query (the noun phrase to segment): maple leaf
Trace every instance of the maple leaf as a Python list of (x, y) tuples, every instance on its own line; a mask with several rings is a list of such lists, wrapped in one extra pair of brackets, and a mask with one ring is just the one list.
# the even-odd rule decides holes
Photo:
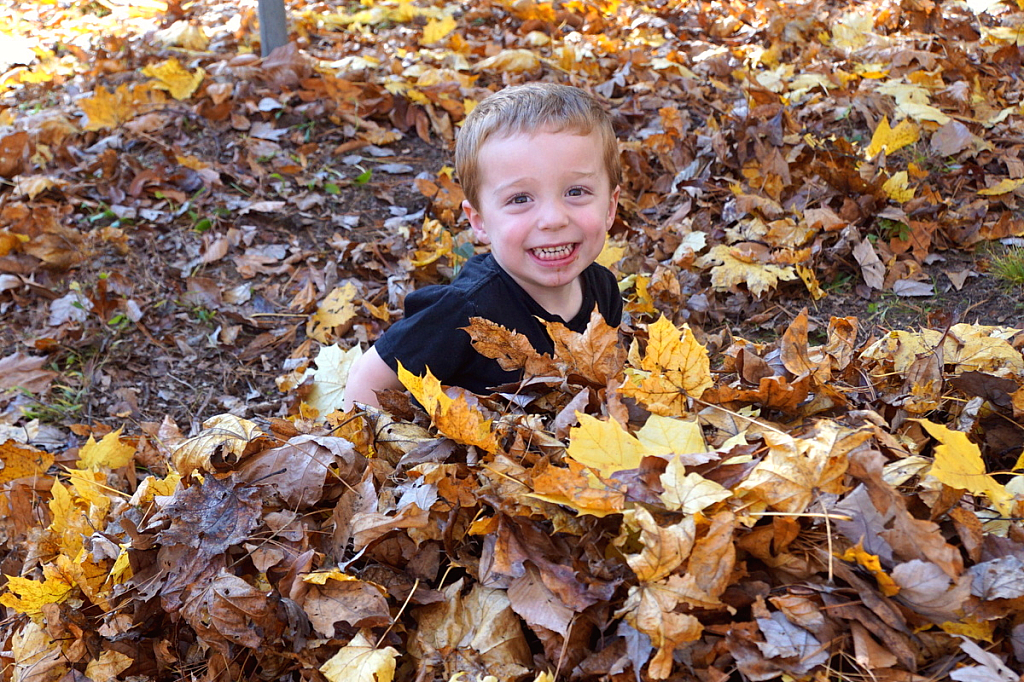
[(630, 350), (630, 363), (634, 368), (626, 370), (626, 379), (618, 390), (625, 396), (636, 398), (653, 413), (665, 416), (675, 416), (686, 413), (688, 397), (700, 398), (706, 389), (713, 385), (710, 373), (710, 362), (706, 349), (698, 343), (688, 325), (679, 330), (662, 315), (657, 321), (648, 327), (648, 342), (643, 357), (636, 361), (634, 349)]
[(599, 311), (595, 307), (586, 328), (582, 334), (573, 332), (564, 325), (556, 322), (545, 322), (546, 329), (554, 345), (555, 360), (563, 366), (566, 375), (578, 375), (590, 382), (602, 387), (621, 373), (625, 354), (619, 342), (617, 329), (607, 324)]
[(20, 613), (31, 615), (39, 615), (44, 605), (63, 602), (71, 596), (75, 587), (74, 581), (54, 564), (44, 564), (43, 569), (43, 580), (39, 581), (17, 576), (7, 576), (6, 592), (0, 596), (0, 603)]
[(451, 15), (447, 15), (439, 19), (430, 19), (424, 27), (422, 33), (421, 44), (426, 45), (430, 45), (441, 41), (454, 31), (457, 26), (456, 20)]
[(644, 446), (637, 438), (630, 434), (614, 419), (603, 421), (583, 413), (576, 413), (580, 424), (570, 430), (570, 442), (566, 452), (573, 460), (594, 470), (604, 479), (613, 478), (616, 472), (637, 468), (645, 452)]
[(391, 682), (394, 676), (398, 651), (392, 647), (376, 648), (361, 630), (353, 639), (326, 662), (319, 669), (330, 682)]
[(584, 465), (571, 458), (567, 461), (568, 468), (546, 466), (534, 475), (530, 483), (534, 491), (529, 497), (569, 507), (581, 514), (587, 514), (598, 517), (621, 512), (624, 507), (625, 496), (623, 492), (610, 488), (596, 480)]
[(865, 155), (869, 160), (884, 150), (888, 155), (906, 146), (916, 143), (919, 138), (919, 128), (909, 119), (902, 120), (895, 128), (891, 128), (887, 117), (883, 117), (876, 127), (869, 145), (865, 151)]
[(357, 291), (356, 286), (350, 282), (338, 287), (330, 292), (307, 322), (306, 332), (309, 337), (323, 344), (328, 344), (341, 333), (341, 329), (355, 317), (356, 313), (354, 301)]
[(526, 378), (550, 376), (560, 376), (561, 370), (550, 356), (538, 353), (525, 335), (508, 329), (489, 320), (478, 317), (472, 317), (469, 326), (464, 328), (470, 335), (474, 349), (482, 355), (497, 361), (501, 368), (507, 371), (523, 370)]
[(123, 84), (113, 92), (101, 87), (96, 90), (92, 97), (78, 100), (78, 104), (89, 119), (84, 127), (88, 131), (96, 131), (108, 128), (114, 128), (130, 120), (135, 116), (165, 103), (165, 96), (151, 85), (135, 85)]
[(313, 385), (304, 402), (317, 411), (318, 417), (324, 417), (340, 407), (343, 403), (345, 389), (352, 366), (363, 354), (362, 348), (357, 344), (345, 351), (335, 344), (321, 348), (315, 359), (316, 369), (307, 369), (303, 378), (312, 377)]
[(699, 639), (703, 631), (703, 626), (693, 615), (674, 612), (675, 608), (679, 602), (677, 593), (671, 588), (672, 579), (667, 583), (649, 583), (631, 587), (626, 602), (617, 615), (624, 615), (627, 622), (637, 630), (647, 635), (658, 650), (649, 663), (648, 670), (652, 679), (665, 679), (670, 675), (673, 664), (673, 653), (680, 646)]
[(121, 442), (120, 437), (122, 429), (108, 433), (97, 444), (91, 435), (79, 453), (79, 459), (76, 466), (82, 469), (98, 470), (105, 469), (116, 469), (126, 465), (131, 461), (135, 454), (135, 448)]
[(664, 474), (660, 478), (665, 491), (659, 496), (669, 509), (687, 514), (694, 514), (720, 501), (730, 498), (733, 493), (718, 483), (707, 479), (695, 472), (686, 472), (685, 467), (679, 458), (674, 458), (669, 463)]
[(961, 431), (953, 430), (925, 419), (917, 420), (930, 435), (942, 444), (935, 447), (935, 461), (929, 472), (934, 477), (951, 488), (965, 490), (973, 494), (987, 496), (1003, 515), (1009, 516), (1013, 514), (1013, 495), (1007, 491), (1005, 487), (988, 474), (978, 446), (969, 440), (968, 435)]
[(35, 620), (31, 620), (22, 627), (16, 630), (11, 639), (11, 652), (14, 662), (14, 679), (27, 681), (32, 680), (60, 680), (66, 671), (67, 657), (59, 644), (48, 632), (45, 625)]
[(479, 447), (487, 452), (496, 453), (499, 448), (495, 435), (491, 430), (491, 420), (485, 420), (479, 412), (470, 407), (466, 400), (462, 395), (454, 399), (445, 394), (440, 383), (430, 372), (428, 368), (424, 377), (418, 377), (409, 372), (399, 363), (398, 375), (401, 382), (423, 406), (440, 432), (455, 441)]
[(43, 475), (54, 461), (54, 456), (44, 451), (28, 446), (21, 445), (13, 441), (0, 442), (0, 485), (21, 478), (32, 476)]
[(702, 454), (708, 451), (700, 423), (695, 419), (688, 420), (652, 414), (637, 432), (636, 437), (643, 447), (644, 455), (649, 456), (668, 456)]
[(733, 247), (722, 244), (713, 247), (708, 253), (697, 260), (696, 265), (700, 267), (711, 266), (711, 281), (714, 288), (720, 291), (728, 291), (740, 284), (745, 284), (756, 298), (777, 287), (779, 281), (791, 281), (799, 278), (794, 267), (752, 262)]
[(843, 481), (849, 462), (848, 456), (851, 451), (870, 437), (872, 433), (868, 429), (852, 430), (828, 420), (818, 420), (811, 431), (798, 438), (780, 432), (766, 431), (764, 435), (769, 451), (765, 458), (755, 466), (750, 475), (736, 489), (736, 493), (759, 499), (778, 510), (793, 513), (803, 513), (814, 500), (818, 492), (842, 493), (846, 490)]
[(180, 473), (183, 479), (188, 480), (194, 471), (213, 472), (215, 463), (232, 463), (241, 458), (251, 443), (263, 435), (255, 423), (230, 414), (222, 414), (211, 418), (203, 422), (203, 432), (182, 442), (172, 453), (172, 461), (176, 470)]
[(383, 626), (391, 622), (387, 601), (382, 587), (347, 575), (336, 569), (326, 571), (319, 571), (302, 576), (302, 582), (311, 585), (300, 603), (315, 630), (328, 639), (334, 636), (336, 623), (343, 622), (357, 628)]
[(656, 582), (668, 576), (688, 559), (696, 538), (696, 525), (693, 517), (689, 516), (680, 522), (666, 526), (660, 526), (646, 508), (638, 507), (624, 514), (624, 522), (628, 528), (640, 530), (640, 541), (645, 548), (638, 554), (627, 555), (626, 560), (640, 582)]
[(105, 650), (96, 658), (90, 661), (86, 667), (85, 676), (95, 682), (108, 682), (117, 679), (119, 675), (130, 667), (135, 662), (132, 658), (122, 653), (111, 650)]
[(171, 58), (163, 62), (150, 65), (142, 69), (142, 73), (158, 81), (153, 87), (167, 91), (177, 100), (184, 100), (189, 98), (198, 88), (205, 76), (205, 71), (199, 67), (193, 74), (184, 68), (176, 58)]

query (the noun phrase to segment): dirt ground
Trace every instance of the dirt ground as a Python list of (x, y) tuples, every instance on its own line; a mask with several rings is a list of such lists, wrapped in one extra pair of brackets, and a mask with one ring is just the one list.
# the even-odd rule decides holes
[[(6, 405), (9, 420), (21, 409), (45, 422), (65, 426), (80, 424), (138, 431), (146, 423), (171, 418), (184, 430), (196, 430), (206, 418), (226, 411), (251, 418), (287, 415), (290, 398), (278, 389), (276, 381), (305, 337), (300, 324), (280, 324), (291, 315), (280, 284), (296, 274), (292, 269), (252, 276), (228, 259), (202, 266), (190, 275), (182, 265), (190, 260), (204, 237), (200, 234), (140, 225), (131, 232), (124, 254), (109, 250), (69, 272), (42, 271), (35, 274), (36, 296), (7, 299), (0, 331), (0, 358), (19, 351), (45, 350), (50, 353), (49, 368), (59, 372), (49, 399), (39, 403), (24, 395)], [(747, 296), (717, 296), (709, 308), (691, 316), (691, 324), (721, 343), (729, 334), (763, 342), (775, 341), (804, 306), (808, 307), (812, 341), (815, 327), (824, 330), (831, 316), (857, 316), (863, 341), (889, 330), (931, 326), (942, 327), (951, 320), (992, 325), (1024, 325), (1024, 308), (1018, 292), (1004, 288), (985, 272), (990, 252), (949, 251), (933, 257), (927, 267), (938, 295), (912, 298), (870, 291), (858, 279), (853, 262), (843, 269), (822, 300), (812, 301), (799, 283), (787, 285), (767, 301), (752, 300)], [(356, 217), (354, 228), (341, 227), (327, 215), (314, 219), (293, 215), (252, 215), (217, 225), (216, 232), (251, 231), (257, 245), (286, 249), (294, 262), (310, 262), (342, 279), (357, 274), (351, 263), (338, 256), (338, 247), (348, 242), (372, 244), (389, 236), (385, 222), (395, 217), (395, 205), (414, 215), (429, 208), (429, 201), (414, 186), (416, 176), (432, 177), (449, 159), (449, 151), (412, 138), (399, 146), (398, 156), (388, 161), (410, 165), (413, 170), (367, 186), (343, 187), (335, 198), (338, 213)], [(109, 291), (143, 303), (142, 324), (109, 325), (92, 315), (56, 338), (46, 321), (57, 293), (78, 287), (93, 291), (104, 280)], [(225, 293), (250, 285), (258, 293), (244, 304), (231, 305)], [(975, 271), (959, 289), (948, 274)], [(224, 329), (232, 329), (233, 343), (223, 343)]]

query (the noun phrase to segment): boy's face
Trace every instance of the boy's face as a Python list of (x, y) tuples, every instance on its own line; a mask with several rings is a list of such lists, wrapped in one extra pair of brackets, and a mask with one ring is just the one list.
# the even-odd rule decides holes
[(490, 138), (480, 148), (478, 157), (479, 181), (478, 207), (464, 201), (463, 206), (477, 239), (490, 246), (495, 260), (539, 303), (556, 299), (563, 292), (576, 291), (574, 283), (585, 268), (593, 262), (602, 250), (606, 234), (614, 220), (619, 192), (619, 187), (612, 188), (603, 160), (601, 139), (597, 133), (587, 135), (542, 131)]

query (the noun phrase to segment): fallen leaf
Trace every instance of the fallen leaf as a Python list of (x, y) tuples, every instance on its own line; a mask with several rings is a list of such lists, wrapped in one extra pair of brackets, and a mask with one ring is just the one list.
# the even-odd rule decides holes
[(391, 647), (375, 648), (361, 630), (352, 640), (319, 668), (320, 672), (331, 682), (392, 682), (395, 673), (398, 651)]

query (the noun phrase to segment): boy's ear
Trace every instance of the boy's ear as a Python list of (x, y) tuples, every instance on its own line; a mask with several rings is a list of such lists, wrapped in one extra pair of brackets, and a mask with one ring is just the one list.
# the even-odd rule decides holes
[(462, 201), (462, 208), (478, 241), (483, 244), (491, 244), (483, 225), (483, 219), (480, 213), (470, 204), (468, 200)]
[(611, 194), (607, 218), (607, 228), (610, 229), (614, 222), (617, 209), (617, 206), (621, 190), (621, 186), (617, 185)]

